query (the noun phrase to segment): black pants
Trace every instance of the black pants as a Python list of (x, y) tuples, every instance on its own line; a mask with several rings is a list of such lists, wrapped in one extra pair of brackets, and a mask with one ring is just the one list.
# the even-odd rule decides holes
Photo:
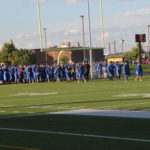
[(85, 73), (84, 76), (84, 77), (88, 82), (89, 78), (89, 73)]

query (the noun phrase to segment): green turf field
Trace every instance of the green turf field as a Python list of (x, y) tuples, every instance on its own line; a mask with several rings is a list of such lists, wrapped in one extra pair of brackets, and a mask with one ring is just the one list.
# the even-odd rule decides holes
[(107, 79), (93, 80), (86, 84), (83, 83), (77, 84), (77, 82), (69, 83), (64, 82), (59, 84), (53, 83), (42, 83), (11, 85), (1, 85), (0, 88), (0, 150), (34, 150), (38, 149), (43, 150), (113, 150), (149, 150), (150, 144), (150, 119), (117, 118), (109, 117), (76, 116), (62, 115), (49, 115), (46, 113), (67, 110), (87, 109), (110, 110), (142, 110), (150, 111), (150, 77), (144, 76), (143, 82), (135, 81), (133, 77), (126, 84), (123, 79), (120, 81), (108, 81)]

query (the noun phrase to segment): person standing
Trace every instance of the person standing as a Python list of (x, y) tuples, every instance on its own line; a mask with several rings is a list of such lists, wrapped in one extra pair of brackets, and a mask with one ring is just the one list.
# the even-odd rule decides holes
[(109, 79), (112, 80), (113, 80), (114, 74), (114, 66), (112, 62), (113, 61), (110, 61), (108, 67), (107, 65), (107, 70), (109, 75)]
[(130, 75), (130, 70), (128, 62), (126, 61), (123, 66), (123, 71), (125, 78), (125, 82), (128, 82), (128, 78)]
[(84, 69), (83, 65), (79, 64), (77, 68), (78, 68), (78, 77), (77, 75), (78, 80), (78, 84), (79, 84), (81, 79), (84, 80)]
[(84, 80), (85, 84), (89, 79), (89, 76), (90, 66), (86, 60), (84, 63)]
[(56, 83), (60, 83), (60, 67), (61, 66), (57, 65), (54, 71), (54, 73), (56, 77)]
[(4, 71), (0, 65), (0, 84), (3, 84), (3, 79)]
[(138, 63), (136, 66), (136, 76), (135, 80), (136, 80), (140, 79), (138, 80), (142, 81), (143, 71), (142, 65), (141, 64), (139, 60)]
[(122, 66), (120, 62), (116, 62), (115, 67), (116, 72), (116, 76), (117, 80), (119, 79), (120, 81), (121, 76), (121, 72)]

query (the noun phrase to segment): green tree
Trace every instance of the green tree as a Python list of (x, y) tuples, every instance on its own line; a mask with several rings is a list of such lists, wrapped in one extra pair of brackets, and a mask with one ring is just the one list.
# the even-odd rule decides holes
[(13, 51), (12, 62), (11, 64), (14, 65), (20, 64), (21, 65), (27, 65), (36, 63), (36, 59), (35, 54), (32, 53), (32, 51), (24, 49), (19, 49), (21, 50), (18, 50), (14, 52)]
[[(125, 60), (130, 60), (128, 59), (137, 60), (139, 59), (139, 48), (138, 43), (136, 46), (131, 49), (131, 51), (128, 51), (124, 53), (125, 57)], [(141, 53), (143, 56), (145, 53), (143, 47)]]
[(0, 53), (0, 61), (5, 64), (8, 65), (25, 65), (34, 64), (36, 62), (36, 58), (35, 54), (32, 53), (32, 51), (24, 49), (22, 49), (18, 50), (15, 46), (13, 42), (14, 41), (10, 41), (10, 43), (4, 43), (4, 44)]
[(12, 40), (11, 39), (10, 43), (6, 43), (8, 42), (4, 43), (4, 44), (0, 53), (0, 61), (7, 65), (10, 65), (11, 63), (12, 56), (13, 52), (17, 51), (17, 50)]
[(61, 59), (61, 62), (64, 64), (68, 64), (69, 60), (69, 58), (65, 55), (63, 55)]

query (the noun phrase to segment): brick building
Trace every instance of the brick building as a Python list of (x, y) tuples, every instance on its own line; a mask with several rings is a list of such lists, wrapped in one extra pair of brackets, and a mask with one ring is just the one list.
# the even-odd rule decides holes
[[(46, 53), (47, 55), (47, 64), (52, 64), (57, 63), (57, 59), (59, 54), (62, 49), (60, 47), (60, 52), (58, 48), (56, 48), (56, 52), (54, 48), (51, 49), (47, 49), (50, 51), (45, 52), (41, 52), (40, 49), (36, 49), (32, 50), (33, 52), (34, 54), (35, 52), (36, 58), (36, 63), (39, 64), (46, 64)], [(66, 56), (71, 60), (75, 62), (82, 62), (83, 60), (83, 54), (84, 56), (83, 50), (75, 50), (78, 49), (79, 48), (73, 48), (74, 50), (70, 51), (67, 47), (61, 56)], [(92, 51), (93, 57), (93, 61), (103, 61), (104, 59), (104, 53), (102, 49), (96, 49), (98, 50), (94, 50)], [(88, 61), (89, 59), (89, 50), (86, 50), (86, 57)]]

